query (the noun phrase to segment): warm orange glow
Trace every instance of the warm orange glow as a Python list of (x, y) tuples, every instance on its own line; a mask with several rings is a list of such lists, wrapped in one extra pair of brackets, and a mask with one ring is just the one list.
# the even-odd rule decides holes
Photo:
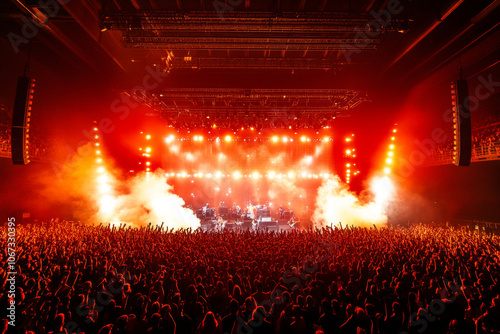
[(391, 172), (390, 168), (386, 167), (385, 169), (384, 167), (384, 171), (387, 175), (388, 174)]
[(225, 141), (228, 142), (232, 141), (231, 140), (231, 136), (230, 135), (226, 135), (225, 137)]
[(389, 153), (388, 151), (388, 156), (391, 156), (391, 158), (394, 154), (391, 150)]
[(145, 150), (145, 152), (149, 152), (147, 153), (151, 152), (151, 148), (149, 147), (148, 146)]
[(395, 139), (395, 137), (390, 137), (392, 138), (390, 139), (394, 141)]
[(146, 139), (148, 140), (151, 139), (151, 135), (147, 134), (149, 135), (146, 135)]
[(277, 142), (278, 141), (278, 137), (277, 136), (273, 136), (272, 139), (273, 142)]
[(351, 150), (347, 149), (349, 150), (346, 150), (346, 154), (348, 155), (351, 154)]
[(346, 167), (350, 167), (351, 166), (349, 162), (348, 164), (347, 162)]
[(393, 133), (396, 133), (398, 131), (395, 129), (393, 129)]
[(350, 142), (351, 140), (351, 138), (346, 138), (345, 140), (346, 142)]
[(301, 136), (301, 141), (304, 142), (308, 139), (304, 136)]
[(150, 162), (148, 160), (146, 163), (147, 166), (150, 166)]
[(386, 161), (387, 164), (392, 164), (392, 159), (391, 158), (387, 158)]
[(286, 142), (284, 143), (288, 142), (288, 138), (286, 136), (282, 138), (283, 142)]
[(395, 146), (392, 144), (390, 145), (389, 146), (389, 147), (391, 150), (394, 149)]

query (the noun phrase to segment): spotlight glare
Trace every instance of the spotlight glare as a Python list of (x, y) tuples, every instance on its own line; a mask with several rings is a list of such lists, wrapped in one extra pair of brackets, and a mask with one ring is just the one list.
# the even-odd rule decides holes
[(286, 142), (284, 143), (288, 142), (288, 139), (285, 135), (282, 140), (284, 141), (282, 142)]
[(301, 136), (301, 141), (304, 142), (308, 139), (304, 136)]
[(145, 152), (149, 153), (150, 151), (151, 153), (151, 148), (149, 147), (148, 146), (145, 150)]
[(278, 137), (277, 136), (273, 136), (272, 139), (273, 142), (277, 142), (278, 141)]
[(230, 135), (226, 135), (225, 137), (225, 141), (228, 142), (232, 141), (231, 140), (231, 136)]
[(146, 135), (146, 139), (148, 140), (151, 139), (151, 135), (147, 134), (149, 135)]
[(258, 178), (259, 176), (260, 175), (256, 172), (253, 172), (252, 177), (254, 178)]
[(389, 147), (391, 150), (394, 149), (395, 146), (392, 144), (390, 144)]
[(236, 179), (237, 179), (241, 178), (241, 174), (237, 171), (233, 173), (233, 177)]
[(392, 163), (392, 159), (391, 158), (387, 158), (386, 161), (387, 164), (391, 164)]
[(276, 172), (273, 171), (269, 172), (268, 176), (271, 180), (272, 179), (275, 177), (275, 173)]
[(217, 178), (220, 178), (222, 175), (223, 174), (219, 171), (218, 170), (215, 174), (216, 179)]
[(294, 173), (293, 172), (289, 172), (288, 174), (288, 178), (294, 178)]
[(386, 167), (385, 169), (384, 167), (384, 171), (387, 175), (388, 174), (391, 172), (390, 168)]
[(388, 156), (392, 157), (394, 154), (391, 150), (389, 153), (388, 151)]
[(148, 160), (146, 163), (147, 166), (150, 166), (150, 162)]

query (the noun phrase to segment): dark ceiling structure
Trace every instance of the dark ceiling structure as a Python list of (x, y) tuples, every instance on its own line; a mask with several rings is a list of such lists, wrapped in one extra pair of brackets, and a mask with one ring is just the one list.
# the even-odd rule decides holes
[[(143, 101), (170, 122), (181, 117), (227, 117), (243, 118), (239, 122), (254, 122), (257, 117), (266, 125), (265, 119), (285, 113), (287, 119), (295, 119), (299, 109), (312, 120), (331, 120), (371, 97), (369, 90), (378, 88), (388, 82), (395, 86), (419, 80), (452, 62), (469, 49), (499, 34), (500, 1), (450, 0), (445, 1), (423, 0), (418, 2), (390, 0), (231, 0), (183, 0), (169, 1), (147, 0), (69, 0), (47, 4), (33, 0), (8, 0), (0, 5), (3, 32), (21, 32), (27, 21), (38, 24), (39, 33), (36, 39), (60, 58), (80, 68), (82, 64), (96, 73), (118, 74), (132, 78), (128, 87), (117, 87), (127, 90), (136, 85), (147, 66), (155, 66), (168, 73), (185, 73), (193, 76), (223, 73), (236, 76), (243, 72), (264, 71), (273, 77), (298, 71), (312, 73), (318, 83), (323, 80), (334, 83), (336, 91), (318, 90), (288, 91), (279, 87), (257, 91), (252, 82), (241, 82), (250, 90), (237, 91), (235, 87), (222, 87), (224, 80), (213, 87), (203, 86), (184, 91), (179, 87), (160, 87), (156, 90), (139, 92)], [(486, 46), (472, 63), (471, 68), (486, 68), (499, 59), (498, 46)], [(28, 47), (21, 42), (19, 49)]]

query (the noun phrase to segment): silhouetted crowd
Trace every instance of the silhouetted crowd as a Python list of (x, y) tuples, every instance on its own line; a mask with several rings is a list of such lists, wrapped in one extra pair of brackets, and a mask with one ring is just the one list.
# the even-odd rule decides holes
[[(31, 130), (29, 141), (29, 152), (31, 157), (38, 158), (44, 157), (48, 149), (45, 137), (35, 131)], [(11, 153), (11, 130), (10, 126), (0, 124), (0, 153)]]
[[(277, 232), (254, 232), (244, 231), (204, 232), (200, 230), (163, 231), (153, 228), (134, 229), (125, 227), (89, 226), (66, 222), (50, 223), (30, 226), (18, 225), (16, 231), (16, 332), (51, 333), (193, 333), (205, 334), (240, 333), (306, 334), (318, 333), (497, 333), (500, 329), (500, 245), (498, 236), (442, 226), (427, 226), (416, 224), (410, 227), (386, 228), (327, 228), (303, 231)], [(7, 258), (4, 254), (0, 271), (3, 286), (0, 302), (3, 333), (7, 332), (7, 308), (10, 304), (7, 289)], [(1, 231), (3, 249), (7, 249), (7, 228)]]

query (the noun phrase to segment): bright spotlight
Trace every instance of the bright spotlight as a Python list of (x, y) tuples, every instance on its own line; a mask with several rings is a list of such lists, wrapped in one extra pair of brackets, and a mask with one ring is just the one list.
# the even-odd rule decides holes
[(350, 167), (351, 166), (349, 162), (348, 164), (347, 162), (346, 167)]
[(275, 177), (275, 173), (276, 172), (272, 171), (270, 173), (269, 171), (268, 177), (272, 179)]
[(307, 140), (307, 137), (303, 136), (301, 136), (301, 141), (304, 142)]
[(96, 162), (97, 160), (97, 163), (102, 163), (102, 159), (101, 158), (97, 158)]
[(346, 138), (345, 140), (346, 142), (350, 142), (351, 140), (351, 138)]
[(289, 172), (288, 174), (288, 178), (291, 178), (289, 179), (294, 178), (294, 173), (293, 172)]
[(100, 173), (103, 173), (105, 171), (104, 167), (100, 167), (96, 170)]
[(388, 156), (391, 156), (391, 158), (394, 154), (391, 150), (389, 153), (388, 151)]
[(168, 143), (172, 142), (173, 141), (175, 137), (173, 135), (169, 135), (169, 136), (165, 138), (165, 142)]
[(392, 164), (392, 159), (391, 158), (387, 158), (386, 161), (387, 164)]
[(393, 133), (396, 133), (398, 131), (395, 129), (393, 129)]
[(387, 175), (388, 174), (391, 172), (390, 168), (386, 167), (385, 169), (384, 167), (384, 171)]
[(324, 137), (324, 141), (327, 142), (329, 141), (329, 137)]
[(394, 149), (395, 146), (392, 144), (390, 144), (389, 147), (391, 150)]
[(395, 139), (395, 137), (390, 137), (392, 138), (390, 139), (394, 141)]
[(301, 175), (304, 179), (307, 175), (307, 174), (305, 171), (301, 173)]
[(288, 139), (285, 135), (282, 139), (284, 143), (285, 141), (285, 143), (288, 142)]
[(150, 166), (150, 162), (148, 160), (146, 163), (147, 166)]
[(346, 154), (349, 155), (351, 154), (351, 150), (347, 149), (349, 150), (346, 150)]
[(98, 131), (98, 128), (96, 127), (94, 127), (94, 131)]
[(147, 134), (149, 135), (146, 135), (146, 139), (148, 140), (151, 139), (151, 135)]
[(258, 178), (259, 176), (260, 175), (256, 172), (253, 172), (252, 177), (254, 178)]
[(228, 142), (232, 141), (231, 140), (231, 136), (230, 135), (226, 135), (225, 137), (225, 141)]
[(233, 173), (233, 177), (236, 179), (237, 179), (241, 178), (241, 174), (240, 173), (236, 171), (236, 172)]
[(273, 136), (272, 139), (273, 142), (277, 142), (278, 140), (278, 136)]
[(145, 150), (145, 152), (149, 153), (150, 151), (151, 153), (151, 148), (149, 147), (148, 146)]
[(222, 177), (222, 173), (219, 171), (218, 170), (215, 174), (215, 177), (218, 178)]
[(198, 141), (198, 137), (196, 134), (193, 139), (195, 140), (193, 141)]

